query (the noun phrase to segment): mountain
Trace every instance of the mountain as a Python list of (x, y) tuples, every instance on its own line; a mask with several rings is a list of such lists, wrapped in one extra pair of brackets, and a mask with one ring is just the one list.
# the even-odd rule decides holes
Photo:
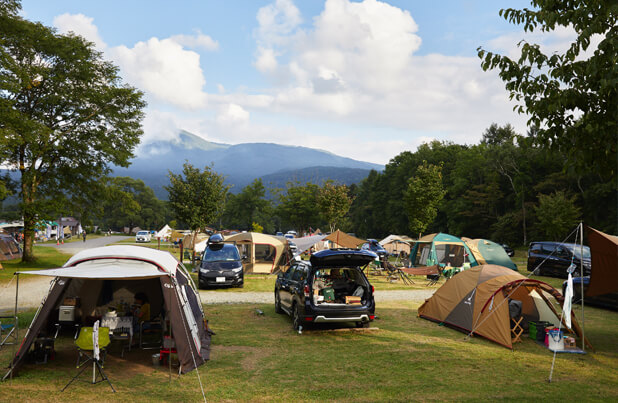
[(187, 161), (202, 170), (205, 166), (212, 166), (215, 171), (225, 176), (227, 184), (232, 185), (231, 191), (236, 193), (256, 178), (262, 178), (265, 186), (270, 187), (269, 183), (278, 184), (278, 187), (284, 187), (286, 182), (298, 180), (306, 183), (305, 177), (319, 184), (328, 179), (347, 184), (355, 183), (366, 177), (371, 169), (382, 170), (384, 166), (339, 156), (326, 151), (306, 147), (282, 145), (270, 143), (247, 143), (232, 145), (207, 141), (186, 131), (181, 131), (178, 140), (153, 142), (142, 146), (128, 168), (115, 167), (114, 176), (128, 176), (141, 179), (154, 190), (157, 197), (167, 199), (167, 193), (162, 186), (169, 185), (168, 172), (181, 173), (183, 162)]

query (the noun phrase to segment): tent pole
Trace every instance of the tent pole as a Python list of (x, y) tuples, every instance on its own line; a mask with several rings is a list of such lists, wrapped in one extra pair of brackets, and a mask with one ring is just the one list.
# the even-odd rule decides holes
[[(18, 304), (18, 300), (19, 278), (19, 273), (16, 273), (16, 286), (15, 299), (14, 316), (16, 319), (15, 327), (16, 335), (16, 340), (19, 340), (19, 323), (17, 318)], [(13, 343), (12, 353), (10, 377), (11, 381), (13, 377), (13, 361), (16, 354), (15, 349), (17, 342)]]
[(583, 229), (583, 222), (580, 222), (580, 272), (581, 282), (580, 280), (581, 293), (582, 319), (582, 350), (585, 351), (585, 324), (584, 303), (584, 283), (583, 279), (584, 275), (583, 268), (583, 234), (584, 236)]

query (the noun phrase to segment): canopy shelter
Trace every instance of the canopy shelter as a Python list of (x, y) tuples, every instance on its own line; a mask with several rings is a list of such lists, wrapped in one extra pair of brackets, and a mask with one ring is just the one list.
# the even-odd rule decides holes
[(252, 232), (236, 234), (225, 238), (225, 242), (235, 242), (242, 255), (247, 257), (244, 262), (243, 267), (245, 273), (273, 273), (279, 271), (287, 262), (286, 256), (289, 250), (285, 241), (274, 236)]
[(614, 292), (618, 292), (618, 237), (606, 234), (587, 226), (588, 234), (588, 239), (591, 256), (591, 273), (589, 286), (584, 296), (594, 296), (606, 294)]
[(392, 234), (387, 237), (383, 239), (379, 242), (389, 254), (393, 255), (397, 255), (402, 252), (409, 256), (411, 248), (410, 242), (413, 242), (413, 239), (407, 236), (403, 235), (394, 235)]
[(78, 253), (68, 260), (63, 267), (54, 269), (20, 272), (16, 274), (34, 274), (54, 277), (48, 294), (43, 300), (18, 350), (4, 379), (11, 375), (22, 363), (34, 340), (51, 325), (59, 321), (59, 309), (67, 298), (79, 298), (80, 306), (75, 308), (75, 321), (83, 325), (90, 325), (111, 307), (119, 307), (121, 301), (132, 301), (134, 295), (138, 292), (145, 294), (151, 306), (151, 318), (160, 314), (169, 323), (170, 330), (176, 344), (181, 373), (189, 372), (209, 359), (210, 351), (210, 335), (205, 326), (203, 310), (196, 288), (185, 268), (170, 253), (142, 247), (125, 245), (126, 246), (109, 246), (84, 250)]
[(307, 236), (298, 238), (294, 238), (293, 241), (297, 248), (295, 253), (295, 257), (296, 256), (301, 254), (315, 245), (321, 242), (327, 235), (311, 235)]
[(356, 248), (367, 241), (345, 233), (339, 230), (338, 230), (323, 238), (329, 241), (334, 245), (330, 249), (337, 248)]
[(167, 224), (164, 227), (155, 234), (155, 238), (165, 239), (171, 237), (173, 231), (171, 227)]
[(466, 263), (470, 263), (470, 266), (479, 265), (465, 242), (461, 239), (452, 235), (441, 233), (436, 233), (427, 235), (417, 240), (412, 247), (410, 255), (411, 266), (415, 267), (430, 266), (437, 265), (443, 267), (448, 266), (457, 267), (461, 267)]
[(502, 246), (489, 240), (483, 239), (473, 239), (462, 237), (461, 239), (466, 243), (475, 259), (479, 265), (488, 264), (493, 264), (507, 267), (513, 270), (517, 271), (517, 267), (510, 258)]
[[(557, 326), (560, 322), (559, 310), (563, 300), (561, 293), (551, 286), (538, 280), (532, 280), (506, 267), (494, 265), (481, 265), (459, 273), (450, 279), (429, 299), (418, 309), (419, 317), (445, 324), (468, 333), (481, 336), (512, 349), (509, 302), (511, 300), (521, 301), (522, 328), (527, 328), (530, 321), (547, 321)], [(572, 329), (583, 339), (582, 331), (571, 312)]]
[(22, 257), (22, 251), (19, 245), (15, 239), (11, 236), (6, 234), (0, 234), (0, 261), (5, 260), (10, 260)]

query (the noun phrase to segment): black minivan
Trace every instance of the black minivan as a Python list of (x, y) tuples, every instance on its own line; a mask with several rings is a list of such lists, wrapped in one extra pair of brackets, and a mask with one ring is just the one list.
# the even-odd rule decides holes
[(585, 276), (590, 274), (591, 266), (591, 258), (589, 246), (583, 246), (583, 259), (581, 252), (581, 246), (577, 244), (543, 241), (531, 242), (528, 252), (527, 270), (531, 272), (538, 267), (536, 274), (539, 275), (563, 278), (567, 278), (567, 269), (573, 263), (576, 267), (576, 274), (579, 274), (580, 264), (583, 263), (584, 273)]
[(225, 243), (221, 234), (215, 234), (210, 237), (208, 241), (202, 257), (198, 275), (199, 288), (206, 288), (214, 286), (234, 286), (242, 288), (244, 285), (244, 278), (242, 260), (237, 247), (232, 243)]

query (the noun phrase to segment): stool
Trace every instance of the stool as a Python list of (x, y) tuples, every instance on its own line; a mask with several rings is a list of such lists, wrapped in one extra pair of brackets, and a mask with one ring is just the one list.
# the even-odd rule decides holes
[(512, 339), (512, 343), (520, 342), (522, 341), (520, 337), (523, 332), (523, 329), (520, 324), (523, 320), (523, 316), (520, 316), (518, 320), (512, 319), (511, 320), (513, 324), (512, 329), (511, 327)]
[(167, 365), (168, 359), (170, 359), (170, 354), (177, 354), (176, 348), (171, 347), (173, 348), (161, 348), (160, 351), (160, 356), (159, 358), (161, 365)]

